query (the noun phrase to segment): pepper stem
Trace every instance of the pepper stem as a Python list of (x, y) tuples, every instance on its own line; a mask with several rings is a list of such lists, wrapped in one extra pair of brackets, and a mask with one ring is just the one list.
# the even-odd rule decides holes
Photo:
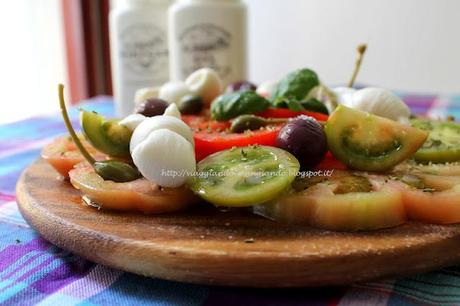
[(59, 94), (59, 100), (61, 113), (65, 124), (67, 129), (75, 144), (81, 153), (88, 162), (92, 165), (96, 162), (96, 161), (84, 147), (74, 130), (70, 121), (66, 107), (65, 103), (64, 94), (64, 85), (60, 83), (58, 88)]
[(357, 76), (359, 72), (364, 55), (365, 51), (366, 53), (367, 46), (366, 44), (362, 44), (357, 47), (358, 56), (356, 60), (355, 67), (351, 78), (348, 84), (348, 87), (353, 87), (354, 84)]

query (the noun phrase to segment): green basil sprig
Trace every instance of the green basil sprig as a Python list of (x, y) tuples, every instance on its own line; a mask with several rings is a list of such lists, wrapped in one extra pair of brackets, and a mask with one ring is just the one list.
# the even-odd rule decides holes
[(272, 96), (272, 100), (275, 102), (278, 100), (287, 99), (295, 99), (299, 101), (302, 101), (314, 87), (318, 86), (320, 83), (319, 79), (316, 73), (312, 70), (305, 68), (303, 69), (295, 70), (280, 80), (275, 89)]
[(294, 99), (290, 99), (286, 98), (287, 99), (279, 100), (277, 104), (274, 105), (274, 107), (279, 108), (287, 108), (293, 111), (309, 111), (326, 114), (327, 115), (330, 113), (324, 103), (319, 100), (315, 98), (312, 98), (308, 100), (302, 101), (300, 102)]
[(241, 92), (236, 92), (224, 94), (220, 96), (213, 101), (211, 105), (211, 115), (213, 119), (220, 121), (228, 120), (239, 116), (243, 114), (252, 114), (264, 111), (271, 105), (269, 101), (256, 93), (252, 91), (245, 91)]
[(296, 70), (290, 73), (282, 79), (280, 81), (277, 85), (274, 90), (271, 98), (272, 102), (275, 107), (287, 107), (291, 108), (290, 104), (295, 107), (299, 106), (290, 101), (296, 101), (300, 102), (304, 100), (312, 89), (320, 84), (319, 78), (315, 72), (309, 69), (302, 69)]
[(319, 100), (315, 98), (311, 98), (310, 100), (303, 102), (300, 103), (303, 108), (308, 111), (311, 111), (324, 114), (329, 115), (329, 112), (327, 108), (324, 103)]

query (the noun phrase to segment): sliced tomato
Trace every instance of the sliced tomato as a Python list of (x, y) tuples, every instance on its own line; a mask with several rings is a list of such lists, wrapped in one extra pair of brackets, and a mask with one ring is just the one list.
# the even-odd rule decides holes
[(428, 164), (424, 165), (424, 164), (417, 165), (413, 168), (426, 174), (429, 174), (445, 176), (459, 176), (460, 174), (460, 164), (458, 163), (447, 163), (445, 164)]
[(231, 123), (230, 121), (219, 121), (211, 120), (205, 115), (198, 116), (196, 115), (182, 115), (181, 118), (184, 122), (194, 130), (206, 130), (219, 131), (223, 131), (230, 127)]
[(314, 118), (318, 120), (319, 121), (327, 121), (328, 119), (328, 115), (327, 115), (320, 113), (309, 111), (293, 111), (289, 109), (285, 108), (270, 108), (256, 115), (266, 118), (289, 118), (296, 117), (300, 115), (306, 115)]
[(98, 206), (103, 209), (126, 211), (140, 211), (146, 213), (164, 213), (177, 211), (185, 208), (198, 201), (198, 199), (189, 189), (184, 186), (179, 188), (163, 188), (156, 184), (151, 182), (144, 178), (129, 182), (121, 183), (105, 180), (94, 172), (93, 168), (84, 163), (78, 165), (69, 172), (70, 180), (71, 184), (76, 188), (81, 190), (85, 196)]
[[(67, 177), (70, 170), (74, 168), (75, 165), (85, 160), (79, 151), (72, 140), (70, 136), (60, 136), (44, 147), (40, 155), (63, 176)], [(107, 159), (107, 155), (103, 154), (98, 151), (93, 147), (81, 136), (80, 139), (84, 146), (93, 157), (97, 160), (103, 160)]]
[(334, 157), (331, 152), (327, 152), (327, 153), (325, 157), (320, 163), (320, 164), (316, 166), (316, 169), (323, 169), (330, 170), (328, 169), (346, 170), (349, 168), (343, 163)]
[(431, 223), (441, 224), (460, 223), (460, 184), (455, 187), (448, 190), (436, 192), (426, 192), (409, 187), (403, 192), (404, 203), (410, 219)]
[[(257, 206), (254, 212), (279, 221), (297, 224), (307, 224), (317, 227), (331, 230), (344, 231), (371, 230), (392, 227), (402, 224), (406, 221), (406, 215), (401, 193), (393, 184), (393, 182), (385, 183), (385, 177), (374, 176), (367, 179), (372, 189), (367, 192), (356, 192), (352, 191), (344, 193), (338, 191), (339, 184), (351, 184), (345, 179), (356, 176), (357, 172), (335, 171), (334, 176), (312, 184), (304, 190), (280, 197), (277, 201), (264, 205)], [(319, 181), (317, 177), (312, 179)]]
[[(422, 177), (424, 184), (429, 188), (431, 188), (438, 191), (444, 191), (452, 188), (458, 185), (460, 185), (460, 176), (454, 176), (444, 175), (442, 176), (430, 174), (423, 174)], [(459, 206), (460, 204), (460, 197), (459, 199)]]
[(430, 223), (441, 224), (460, 223), (460, 177), (456, 176), (437, 175), (427, 174), (416, 174), (423, 182), (423, 189), (411, 186), (401, 183), (398, 186), (402, 192), (404, 204), (407, 212), (410, 219)]
[(194, 134), (195, 149), (196, 157), (198, 161), (213, 153), (232, 148), (233, 147), (242, 147), (256, 144), (270, 146), (275, 146), (277, 136), (282, 126), (275, 126), (265, 129), (264, 129), (242, 133), (230, 133), (211, 131), (201, 131)]

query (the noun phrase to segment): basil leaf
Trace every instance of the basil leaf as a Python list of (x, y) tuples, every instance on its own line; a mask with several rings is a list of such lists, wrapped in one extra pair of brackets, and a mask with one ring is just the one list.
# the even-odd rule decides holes
[(251, 114), (261, 112), (265, 110), (270, 106), (270, 102), (266, 99), (256, 93), (252, 91), (245, 91), (241, 92), (236, 92), (224, 94), (220, 96), (212, 102), (211, 107), (211, 115), (213, 119), (220, 121), (228, 120), (236, 117), (243, 114)]
[(286, 99), (284, 98), (293, 99), (298, 101), (302, 101), (314, 87), (320, 84), (319, 79), (317, 75), (314, 71), (305, 68), (294, 71), (290, 73), (279, 82), (275, 88), (272, 97), (272, 102), (274, 106), (281, 100)]
[(293, 111), (301, 111), (305, 110), (301, 102), (300, 102), (295, 99), (283, 98), (284, 99), (279, 99), (275, 102), (273, 106), (277, 108), (287, 108)]
[(272, 106), (276, 108), (289, 108), (287, 103), (288, 99), (280, 99), (275, 102), (276, 101), (272, 101)]
[(303, 102), (300, 103), (302, 107), (306, 110), (313, 111), (313, 112), (322, 113), (328, 115), (329, 113), (328, 109), (327, 108), (324, 103), (314, 98), (310, 99), (310, 100)]
[(301, 111), (305, 110), (301, 103), (296, 100), (292, 99), (288, 99), (290, 100), (287, 100), (287, 105), (290, 110), (295, 111)]
[(272, 105), (276, 108), (287, 108), (293, 111), (300, 111), (304, 110), (304, 109), (300, 102), (294, 99), (284, 98), (283, 99), (279, 99)]

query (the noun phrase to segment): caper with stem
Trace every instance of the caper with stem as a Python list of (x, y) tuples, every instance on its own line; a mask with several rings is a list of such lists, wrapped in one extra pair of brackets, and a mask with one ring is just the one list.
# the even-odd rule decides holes
[(59, 84), (58, 90), (59, 92), (59, 101), (61, 113), (65, 124), (68, 131), (77, 148), (83, 156), (94, 169), (97, 174), (101, 176), (105, 180), (111, 180), (117, 182), (128, 182), (140, 178), (140, 173), (136, 168), (125, 162), (114, 160), (96, 161), (84, 147), (73, 128), (69, 118), (65, 103), (64, 94), (64, 85)]
[(201, 97), (194, 95), (186, 95), (180, 99), (178, 107), (181, 114), (187, 115), (191, 115), (200, 113), (202, 111), (204, 104), (203, 105), (203, 100)]
[(268, 118), (270, 119), (260, 117), (253, 115), (240, 115), (232, 121), (231, 128), (230, 126), (230, 131), (234, 133), (242, 133), (247, 130), (257, 130), (270, 124), (282, 123), (287, 122), (288, 119), (278, 118)]
[(96, 161), (93, 165), (95, 172), (99, 174), (105, 180), (111, 180), (117, 182), (127, 182), (132, 181), (138, 179), (140, 175), (139, 171), (128, 163), (116, 160), (106, 160), (104, 161)]
[(353, 87), (354, 84), (359, 71), (361, 66), (364, 55), (367, 49), (367, 45), (365, 44), (361, 44), (357, 46), (358, 57), (356, 60), (355, 67), (351, 78), (348, 84), (348, 87)]
[[(234, 119), (230, 127), (230, 132), (235, 133), (242, 133), (248, 130), (257, 130), (261, 128), (271, 124), (284, 123), (288, 122), (291, 118), (265, 118), (253, 115), (248, 114), (244, 115), (241, 115)], [(322, 125), (326, 123), (322, 121), (317, 121)]]

